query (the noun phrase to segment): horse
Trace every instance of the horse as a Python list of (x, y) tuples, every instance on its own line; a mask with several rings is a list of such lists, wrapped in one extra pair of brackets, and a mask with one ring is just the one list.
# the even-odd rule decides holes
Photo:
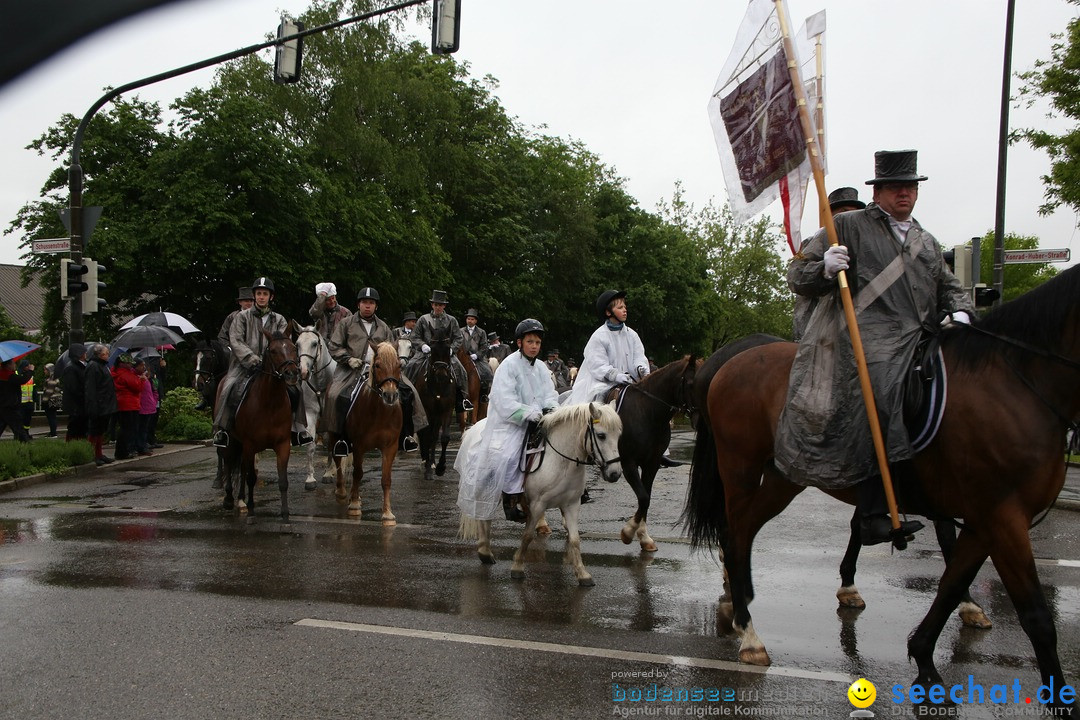
[(296, 347), (291, 338), (280, 333), (263, 332), (268, 342), (262, 357), (262, 368), (248, 386), (245, 396), (236, 413), (228, 447), (218, 449), (225, 466), (225, 496), (223, 507), (227, 510), (233, 509), (233, 480), (237, 464), (240, 464), (241, 478), (247, 489), (246, 504), (243, 495), (243, 486), (239, 492), (239, 509), (254, 512), (255, 459), (258, 451), (269, 448), (275, 451), (281, 504), (281, 516), (284, 521), (289, 519), (287, 471), (291, 448), (292, 408), (288, 388), (295, 388), (300, 379), (299, 359)]
[[(398, 390), (401, 379), (401, 367), (397, 351), (392, 343), (384, 342), (374, 346), (374, 357), (366, 377), (345, 420), (346, 436), (352, 448), (353, 458), (352, 484), (349, 496), (348, 515), (359, 516), (361, 512), (359, 489), (363, 474), (363, 458), (366, 452), (373, 449), (379, 449), (382, 457), (382, 477), (383, 502), (381, 518), (385, 525), (396, 525), (396, 520), (390, 505), (391, 474), (398, 447), (398, 439), (401, 431), (403, 412)], [(344, 475), (340, 457), (335, 457), (336, 473), (336, 496), (340, 501), (345, 499)], [(335, 433), (331, 431), (327, 445), (332, 447), (337, 438)]]
[[(312, 326), (301, 326), (294, 321), (293, 329), (296, 334), (296, 345), (300, 360), (300, 372), (305, 414), (305, 428), (314, 438), (317, 434), (317, 424), (322, 408), (326, 391), (336, 371), (337, 363), (331, 356), (324, 336)], [(317, 483), (315, 472), (315, 459), (317, 452), (317, 443), (312, 443), (307, 446), (307, 476), (305, 480), (305, 490), (315, 490)], [(327, 472), (332, 468), (330, 451), (332, 444), (327, 442), (323, 444), (327, 452)]]
[[(1080, 411), (1080, 267), (1073, 267), (975, 322), (942, 333), (941, 348), (948, 377), (946, 406), (936, 437), (906, 465), (896, 493), (905, 511), (937, 518), (960, 518), (961, 528), (950, 562), (945, 566), (931, 609), (908, 638), (907, 651), (919, 669), (915, 683), (925, 686), (942, 682), (932, 655), (945, 622), (988, 557), (992, 559), (1033, 648), (1044, 686), (1062, 687), (1064, 680), (1056, 645), (1056, 628), (1038, 578), (1029, 532), (1034, 517), (1048, 510), (1064, 484), (1066, 430)], [(771, 461), (778, 416), (786, 400), (789, 374), (797, 348), (793, 343), (772, 343), (737, 354), (716, 373), (708, 393), (708, 409), (715, 441), (719, 482), (692, 478), (686, 505), (687, 526), (694, 546), (721, 546), (731, 587), (735, 631), (741, 635), (740, 660), (754, 664), (769, 665), (769, 657), (752, 624), (748, 606), (753, 597), (750, 565), (752, 540), (760, 528), (803, 490), (782, 476)], [(854, 487), (827, 492), (852, 499)], [(987, 427), (994, 428), (994, 443), (985, 443)], [(1059, 695), (1051, 705), (1066, 705)]]
[[(524, 579), (524, 558), (537, 525), (548, 508), (559, 508), (567, 531), (566, 562), (571, 565), (580, 586), (594, 586), (594, 581), (582, 562), (578, 524), (581, 495), (585, 487), (585, 467), (593, 464), (608, 483), (617, 482), (622, 472), (619, 455), (622, 422), (612, 406), (595, 403), (583, 403), (558, 408), (541, 419), (540, 427), (544, 440), (544, 451), (538, 467), (526, 473), (524, 488), (528, 518), (520, 545), (513, 558), (511, 577), (518, 580)], [(491, 520), (478, 520), (462, 516), (459, 532), (464, 539), (476, 539), (479, 558), (483, 564), (495, 564), (495, 559), (490, 546)], [(480, 421), (464, 435), (459, 453), (467, 454), (470, 448), (479, 442), (487, 419)]]
[[(450, 340), (433, 340), (430, 344), (431, 351), (427, 359), (427, 371), (413, 379), (414, 385), (428, 417), (429, 425), (418, 432), (421, 456), (424, 464), (425, 480), (432, 480), (436, 475), (440, 477), (445, 473), (446, 450), (450, 437), (450, 423), (456, 403), (456, 387), (450, 365)], [(441, 439), (441, 453), (435, 464), (435, 446), (437, 438)]]
[[(700, 367), (694, 381), (692, 405), (696, 410), (693, 420), (696, 436), (691, 472), (716, 479), (716, 449), (707, 410), (707, 398), (710, 384), (717, 371), (731, 358), (749, 348), (784, 341), (780, 337), (764, 334), (754, 334), (730, 343), (717, 350)], [(864, 609), (866, 604), (855, 583), (857, 563), (862, 546), (858, 511), (851, 518), (849, 539), (840, 567), (841, 584), (836, 593), (839, 606), (843, 608)], [(957, 614), (965, 626), (977, 629), (991, 629), (992, 623), (981, 606), (970, 595), (970, 591), (965, 589)], [(935, 531), (945, 562), (949, 562), (956, 539), (956, 528), (952, 520), (933, 520)]]
[(616, 407), (623, 425), (619, 446), (623, 476), (634, 492), (638, 502), (637, 510), (620, 531), (620, 538), (624, 544), (630, 544), (637, 536), (642, 551), (655, 552), (657, 548), (655, 541), (648, 533), (646, 521), (650, 503), (652, 485), (671, 437), (671, 420), (679, 413), (692, 414), (692, 391), (699, 362), (692, 354), (668, 364), (649, 374), (638, 383), (622, 386), (612, 391), (616, 396)]
[[(203, 396), (212, 382), (215, 388), (228, 370), (229, 354), (216, 338), (208, 341), (200, 341), (195, 348), (193, 388)], [(224, 483), (224, 460), (219, 456), (215, 477), (212, 484), (213, 489), (222, 488)]]
[[(473, 406), (471, 411), (462, 411), (458, 413), (458, 422), (463, 434), (469, 425), (475, 424), (479, 419), (486, 417), (487, 407), (487, 394), (476, 365), (462, 345), (457, 348), (456, 355), (467, 373), (468, 398)], [(490, 391), (490, 383), (486, 389)]]

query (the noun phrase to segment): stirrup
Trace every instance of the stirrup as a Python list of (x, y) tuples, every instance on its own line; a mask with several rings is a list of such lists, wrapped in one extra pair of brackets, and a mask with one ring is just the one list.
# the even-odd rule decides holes
[(292, 444), (295, 446), (304, 446), (313, 443), (315, 439), (305, 430), (292, 433)]
[(229, 443), (229, 437), (227, 432), (223, 430), (218, 430), (213, 437), (213, 446), (223, 448), (228, 447)]
[(462, 399), (462, 410), (466, 412), (470, 412), (470, 411), (474, 410), (474, 406), (468, 398)]
[(342, 458), (347, 457), (350, 453), (350, 448), (348, 442), (343, 439), (339, 439), (335, 444), (333, 451), (333, 456)]
[(415, 452), (419, 449), (419, 445), (415, 439), (411, 436), (406, 436), (402, 442), (402, 449), (407, 453)]

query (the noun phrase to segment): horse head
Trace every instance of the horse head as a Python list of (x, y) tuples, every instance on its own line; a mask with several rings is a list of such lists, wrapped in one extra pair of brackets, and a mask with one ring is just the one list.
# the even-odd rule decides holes
[(622, 473), (622, 469), (618, 446), (622, 430), (622, 422), (612, 404), (583, 403), (575, 405), (564, 406), (543, 417), (540, 425), (548, 437), (550, 447), (562, 456), (561, 448), (566, 444), (562, 432), (569, 434), (578, 457), (565, 457), (579, 464), (591, 464), (596, 466), (604, 480), (611, 483), (618, 481)]
[(307, 380), (312, 374), (317, 372), (329, 363), (329, 352), (324, 339), (314, 326), (302, 326), (291, 320), (290, 327), (294, 334), (294, 340), (299, 358), (300, 366), (300, 376), (302, 380)]
[(401, 379), (401, 369), (400, 360), (393, 344), (388, 342), (382, 342), (372, 346), (374, 355), (368, 381), (371, 390), (378, 393), (384, 403), (389, 406), (398, 403), (398, 390)]
[(428, 371), (426, 377), (427, 388), (436, 396), (453, 393), (455, 388), (450, 364), (451, 360), (451, 344), (449, 340), (434, 340), (429, 344), (431, 348)]
[(201, 392), (214, 374), (215, 361), (214, 363), (214, 349), (204, 341), (200, 341), (196, 346), (195, 351), (195, 361), (193, 385), (194, 389)]
[(300, 379), (300, 371), (299, 358), (296, 346), (291, 338), (279, 332), (270, 333), (263, 329), (262, 331), (268, 342), (263, 358), (264, 371), (281, 380), (291, 387), (297, 385)]

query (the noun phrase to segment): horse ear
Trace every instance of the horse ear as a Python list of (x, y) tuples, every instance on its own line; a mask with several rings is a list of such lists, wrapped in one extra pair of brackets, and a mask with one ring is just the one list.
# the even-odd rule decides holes
[(599, 420), (601, 416), (600, 410), (595, 403), (591, 402), (589, 404), (589, 409), (591, 417), (595, 420)]

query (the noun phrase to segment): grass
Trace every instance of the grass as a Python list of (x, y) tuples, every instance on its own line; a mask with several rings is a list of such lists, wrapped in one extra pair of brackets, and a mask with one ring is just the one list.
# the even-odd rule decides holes
[(74, 466), (91, 462), (94, 456), (92, 446), (86, 441), (65, 442), (61, 440), (38, 439), (27, 443), (10, 440), (0, 441), (0, 481), (43, 473), (63, 473)]

